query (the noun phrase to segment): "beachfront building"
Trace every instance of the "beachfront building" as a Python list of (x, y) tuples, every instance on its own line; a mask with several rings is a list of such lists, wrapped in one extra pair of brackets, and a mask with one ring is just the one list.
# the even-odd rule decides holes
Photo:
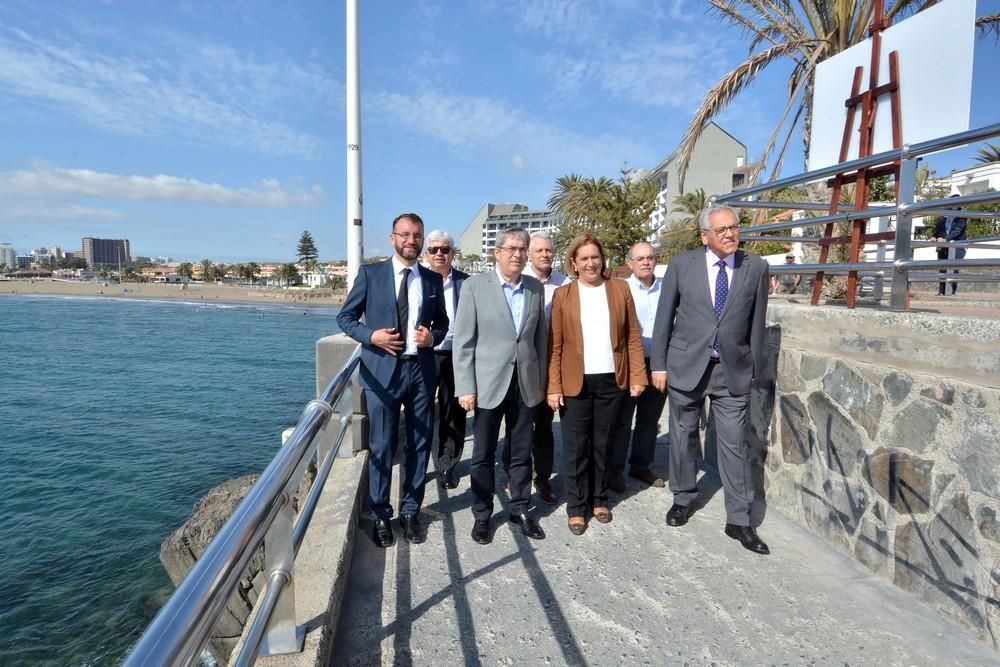
[(458, 243), (459, 249), (464, 256), (475, 255), (485, 258), (492, 257), (492, 251), (498, 232), (511, 227), (521, 227), (532, 233), (543, 231), (553, 233), (558, 227), (562, 219), (555, 211), (532, 209), (520, 203), (506, 204), (485, 203), (462, 234)]
[(8, 269), (12, 269), (16, 268), (17, 262), (17, 253), (10, 243), (2, 243), (0, 246), (0, 267), (7, 267)]
[(982, 164), (963, 170), (952, 172), (950, 177), (943, 179), (951, 194), (967, 195), (990, 191), (1000, 191), (1000, 162), (991, 162), (993, 163)]
[(82, 253), (89, 269), (101, 266), (115, 266), (131, 263), (131, 253), (129, 239), (103, 239), (85, 236), (82, 240)]
[(680, 183), (678, 149), (671, 153), (654, 168), (649, 170), (635, 170), (635, 176), (651, 178), (658, 184), (659, 190), (655, 200), (656, 206), (650, 218), (650, 224), (653, 240), (658, 236), (656, 230), (664, 229), (681, 220), (685, 214), (672, 212), (677, 196), (703, 190), (706, 196), (725, 193), (747, 186), (747, 179), (752, 168), (747, 162), (747, 150), (745, 145), (714, 122), (710, 122), (704, 129), (693, 150), (682, 188)]

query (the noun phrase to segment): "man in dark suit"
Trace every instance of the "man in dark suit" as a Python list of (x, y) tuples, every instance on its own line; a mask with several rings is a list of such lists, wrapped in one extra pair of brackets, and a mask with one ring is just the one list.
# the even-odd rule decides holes
[(725, 494), (726, 520), (725, 533), (753, 552), (766, 555), (770, 551), (750, 524), (750, 511), (754, 496), (745, 427), (751, 381), (762, 372), (765, 361), (765, 319), (769, 281), (768, 263), (756, 256), (739, 250), (739, 220), (736, 211), (724, 205), (704, 209), (699, 217), (704, 248), (686, 252), (671, 259), (661, 289), (650, 356), (652, 383), (662, 392), (669, 387), (670, 451), (669, 485), (675, 500), (666, 517), (668, 526), (683, 526), (691, 515), (697, 496), (697, 464), (701, 447), (699, 424), (705, 397), (710, 397), (715, 424), (719, 470)]
[[(967, 222), (966, 218), (954, 216), (944, 216), (938, 218), (933, 235), (933, 240), (941, 243), (966, 240)], [(944, 260), (949, 259), (949, 250), (954, 250), (954, 259), (963, 259), (966, 254), (966, 248), (960, 247), (952, 249), (947, 246), (941, 246), (936, 249), (938, 260)], [(946, 295), (946, 282), (942, 279), (939, 284), (939, 290), (938, 294), (942, 296)], [(951, 282), (951, 292), (954, 296), (957, 291), (957, 282)], [(950, 272), (946, 269), (942, 269), (938, 272), (946, 275)], [(953, 273), (958, 275), (959, 271), (956, 268)], [(958, 198), (959, 194), (955, 194), (950, 196)]]
[(455, 324), (455, 315), (462, 285), (468, 274), (454, 268), (455, 244), (450, 234), (440, 230), (434, 230), (427, 235), (426, 259), (431, 269), (442, 277), (446, 310), (449, 320), (449, 330), (443, 341), (434, 348), (436, 365), (438, 418), (438, 464), (441, 485), (450, 490), (458, 487), (458, 479), (455, 468), (462, 455), (466, 431), (466, 411), (461, 407), (455, 394), (455, 383), (452, 356), (452, 348)]
[(373, 538), (378, 547), (389, 547), (395, 542), (390, 521), (393, 511), (390, 501), (391, 470), (398, 442), (400, 408), (404, 407), (407, 441), (400, 506), (400, 522), (407, 540), (415, 544), (425, 541), (426, 534), (419, 517), (424, 491), (424, 481), (432, 439), (435, 362), (432, 347), (444, 339), (449, 325), (445, 307), (441, 276), (417, 264), (423, 245), (423, 222), (416, 213), (405, 213), (394, 219), (390, 239), (395, 254), (386, 261), (361, 266), (353, 286), (338, 315), (337, 321), (342, 331), (363, 345), (359, 376), (365, 395), (370, 425), (369, 446), (369, 504), (374, 517)]

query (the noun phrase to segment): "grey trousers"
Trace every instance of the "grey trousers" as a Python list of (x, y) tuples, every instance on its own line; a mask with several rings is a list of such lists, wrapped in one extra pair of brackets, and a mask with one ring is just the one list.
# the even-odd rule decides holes
[(700, 420), (704, 398), (709, 396), (711, 412), (715, 420), (719, 471), (724, 491), (727, 523), (742, 526), (750, 526), (750, 511), (754, 496), (748, 445), (745, 435), (745, 426), (750, 394), (733, 395), (729, 392), (721, 363), (710, 363), (698, 385), (691, 391), (678, 390), (668, 384), (670, 429), (669, 484), (675, 503), (684, 506), (692, 505), (698, 497), (697, 482), (698, 462), (701, 458)]

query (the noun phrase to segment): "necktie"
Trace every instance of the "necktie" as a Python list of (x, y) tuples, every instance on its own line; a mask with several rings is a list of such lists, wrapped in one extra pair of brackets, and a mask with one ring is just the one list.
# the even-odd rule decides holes
[[(726, 269), (726, 263), (723, 259), (716, 263), (719, 268), (716, 280), (715, 291), (714, 310), (717, 320), (721, 319), (721, 315), (725, 305), (728, 294), (729, 284)], [(713, 344), (713, 348), (718, 354), (720, 350), (718, 336), (718, 331)]]
[(402, 279), (397, 296), (396, 307), (398, 320), (399, 324), (398, 329), (401, 339), (404, 343), (404, 351), (406, 345), (409, 308), (408, 289), (408, 280), (411, 270), (409, 267), (402, 270)]
[(945, 223), (945, 228), (946, 236), (950, 235), (953, 222), (954, 218), (952, 217), (947, 217)]

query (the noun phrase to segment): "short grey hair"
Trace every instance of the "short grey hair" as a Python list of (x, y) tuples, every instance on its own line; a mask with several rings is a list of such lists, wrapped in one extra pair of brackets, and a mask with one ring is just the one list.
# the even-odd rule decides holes
[(511, 227), (498, 232), (494, 246), (494, 250), (503, 246), (509, 238), (515, 238), (522, 241), (526, 247), (530, 244), (530, 238), (528, 232), (524, 229), (520, 227)]
[(633, 253), (637, 246), (642, 245), (649, 246), (654, 252), (654, 260), (655, 258), (656, 249), (653, 246), (649, 241), (638, 241), (631, 246), (628, 251), (626, 259), (631, 261)]
[(426, 237), (426, 243), (429, 244), (432, 242), (443, 242), (453, 249), (455, 246), (453, 237), (448, 233), (442, 230), (432, 230)]
[(699, 225), (701, 230), (709, 230), (709, 220), (710, 216), (721, 211), (728, 211), (734, 216), (734, 220), (738, 223), (740, 218), (737, 210), (732, 207), (724, 205), (710, 205), (699, 211)]
[(535, 239), (539, 239), (547, 241), (554, 246), (554, 242), (552, 236), (549, 232), (545, 231), (538, 231), (531, 234), (529, 244), (530, 246), (530, 241), (534, 241)]

